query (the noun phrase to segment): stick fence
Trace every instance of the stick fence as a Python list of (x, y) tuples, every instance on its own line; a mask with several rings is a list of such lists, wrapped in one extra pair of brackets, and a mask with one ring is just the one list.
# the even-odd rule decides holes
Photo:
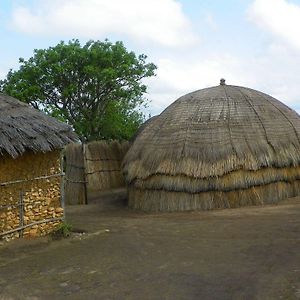
[[(49, 218), (37, 221), (32, 222), (28, 224), (25, 224), (24, 217), (25, 213), (24, 208), (25, 207), (24, 202), (24, 192), (22, 189), (19, 194), (19, 200), (17, 204), (1, 205), (0, 206), (0, 212), (4, 210), (15, 209), (19, 208), (19, 227), (15, 228), (1, 232), (0, 233), (0, 238), (1, 238), (7, 235), (20, 231), (20, 237), (24, 236), (23, 235), (23, 232), (26, 228), (34, 226), (39, 224), (64, 220), (64, 215), (63, 217), (55, 218)], [(62, 182), (64, 181), (64, 172), (54, 174), (27, 179), (18, 180), (5, 182), (0, 183), (0, 186), (7, 186), (21, 183), (26, 182), (30, 182), (32, 181), (46, 179), (56, 177), (60, 177), (62, 178)], [(62, 190), (61, 193), (61, 198), (60, 196), (62, 208), (63, 206), (64, 208), (64, 194)], [(62, 184), (60, 189), (63, 189), (63, 184)]]

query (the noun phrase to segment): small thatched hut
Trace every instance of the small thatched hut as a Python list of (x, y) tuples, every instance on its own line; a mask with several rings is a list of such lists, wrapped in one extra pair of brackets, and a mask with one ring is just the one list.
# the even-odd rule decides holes
[[(60, 149), (70, 142), (77, 141), (77, 138), (71, 127), (52, 118), (39, 111), (32, 108), (28, 105), (13, 98), (0, 93), (0, 237), (6, 236), (6, 234), (11, 232), (13, 236), (20, 233), (31, 236), (44, 234), (50, 231), (53, 226), (57, 224), (63, 213), (60, 201), (61, 172), (60, 167)], [(24, 230), (17, 229), (24, 226)]]
[(261, 92), (243, 87), (227, 85), (222, 80), (219, 86), (199, 90), (180, 97), (142, 130), (125, 156), (123, 163), (125, 177), (129, 188), (129, 207), (149, 211), (169, 211), (225, 208), (273, 203), (287, 197), (300, 195), (300, 116), (294, 111), (272, 97)]

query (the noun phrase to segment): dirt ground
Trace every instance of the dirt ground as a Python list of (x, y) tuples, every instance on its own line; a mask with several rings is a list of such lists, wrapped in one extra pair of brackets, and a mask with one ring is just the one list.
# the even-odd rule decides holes
[(277, 206), (256, 207), (205, 212), (166, 213), (162, 214), (148, 214), (131, 211), (122, 206), (121, 196), (115, 194), (100, 201), (95, 194), (91, 199), (92, 203), (86, 206), (67, 207), (67, 221), (73, 225), (75, 233), (69, 238), (55, 241), (45, 238), (30, 241), (20, 240), (0, 245), (0, 299), (117, 299), (152, 299), (165, 299), (169, 300), (184, 299), (231, 299), (300, 299), (300, 198), (288, 200)]

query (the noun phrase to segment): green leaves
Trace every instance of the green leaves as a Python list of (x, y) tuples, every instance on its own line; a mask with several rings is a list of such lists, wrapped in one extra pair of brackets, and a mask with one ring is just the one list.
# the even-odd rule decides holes
[(143, 96), (147, 89), (141, 79), (155, 75), (156, 65), (146, 62), (147, 57), (143, 54), (138, 56), (133, 52), (128, 52), (122, 42), (111, 43), (107, 39), (103, 42), (91, 40), (81, 47), (79, 40), (72, 40), (67, 43), (61, 42), (56, 46), (45, 49), (34, 50), (34, 56), (27, 61), (20, 57), (20, 68), (17, 72), (10, 70), (6, 79), (0, 82), (0, 90), (52, 115), (71, 124), (83, 140), (106, 139), (129, 139), (134, 133), (143, 120), (143, 115), (135, 110), (148, 102)]

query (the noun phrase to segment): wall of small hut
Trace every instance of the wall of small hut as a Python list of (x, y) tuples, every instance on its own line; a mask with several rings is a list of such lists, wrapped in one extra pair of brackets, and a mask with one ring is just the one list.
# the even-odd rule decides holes
[(125, 181), (122, 173), (121, 166), (122, 161), (129, 147), (129, 143), (125, 142), (111, 141), (112, 142), (102, 141), (95, 141), (85, 145), (79, 144), (72, 144), (67, 146), (65, 150), (65, 169), (66, 173), (65, 182), (65, 188), (66, 204), (86, 204), (87, 202), (86, 197), (88, 193), (100, 192), (117, 188), (125, 187)]
[[(61, 185), (60, 151), (55, 151), (44, 153), (39, 153), (27, 152), (18, 158), (14, 159), (7, 155), (2, 156), (0, 162), (0, 238), (7, 240), (22, 236), (27, 237), (33, 237), (45, 235), (54, 230), (61, 222), (63, 215), (63, 209), (61, 203), (61, 192), (60, 194)], [(23, 230), (13, 231), (22, 226)], [(11, 234), (3, 234), (11, 231)]]

